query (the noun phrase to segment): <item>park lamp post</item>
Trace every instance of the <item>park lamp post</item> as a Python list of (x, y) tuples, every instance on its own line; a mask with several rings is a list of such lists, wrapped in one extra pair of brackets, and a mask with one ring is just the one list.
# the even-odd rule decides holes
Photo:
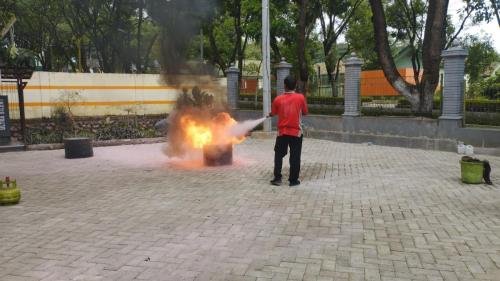
[[(263, 117), (266, 117), (271, 111), (271, 96), (270, 73), (270, 46), (269, 23), (269, 0), (262, 0), (262, 55), (263, 77)], [(269, 118), (264, 121), (263, 128), (265, 132), (271, 132), (271, 119)]]

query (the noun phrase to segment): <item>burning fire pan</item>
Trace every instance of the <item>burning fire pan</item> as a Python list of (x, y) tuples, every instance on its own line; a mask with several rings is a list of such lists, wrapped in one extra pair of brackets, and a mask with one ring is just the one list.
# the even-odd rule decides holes
[(204, 164), (207, 166), (213, 166), (232, 165), (233, 144), (223, 144), (221, 145), (204, 145), (203, 150)]

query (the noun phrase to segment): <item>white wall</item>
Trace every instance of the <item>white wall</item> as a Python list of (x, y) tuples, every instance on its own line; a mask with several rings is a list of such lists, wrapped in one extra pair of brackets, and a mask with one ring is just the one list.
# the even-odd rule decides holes
[[(118, 74), (84, 73), (35, 72), (24, 90), (26, 119), (46, 117), (50, 117), (52, 112), (57, 105), (70, 105), (72, 111), (76, 116), (126, 115), (131, 113), (140, 114), (163, 114), (171, 111), (181, 88), (185, 87), (189, 89), (196, 85), (200, 86), (203, 90), (216, 95), (216, 101), (226, 101), (226, 79), (213, 79), (209, 77), (183, 77), (183, 83), (177, 86), (165, 83), (161, 76), (157, 74)], [(12, 84), (3, 83), (1, 94), (8, 94), (12, 117), (17, 119), (17, 93)]]

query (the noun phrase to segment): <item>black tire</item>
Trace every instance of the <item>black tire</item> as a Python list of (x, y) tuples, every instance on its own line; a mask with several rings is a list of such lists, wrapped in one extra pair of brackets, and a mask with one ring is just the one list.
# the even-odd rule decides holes
[(93, 155), (93, 149), (91, 140), (88, 138), (66, 138), (64, 140), (65, 154), (65, 158), (70, 159), (79, 158), (83, 158), (92, 157)]

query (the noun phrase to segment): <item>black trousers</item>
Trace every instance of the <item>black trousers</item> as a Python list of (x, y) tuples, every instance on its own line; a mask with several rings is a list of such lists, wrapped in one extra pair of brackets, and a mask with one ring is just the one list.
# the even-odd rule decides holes
[(302, 143), (303, 137), (301, 136), (299, 137), (284, 135), (277, 137), (274, 149), (275, 150), (274, 165), (274, 175), (275, 179), (282, 179), (282, 174), (281, 174), (283, 158), (288, 152), (288, 146), (290, 149), (290, 155), (289, 160), (290, 166), (289, 181), (294, 181), (298, 180), (300, 171), (301, 153)]

